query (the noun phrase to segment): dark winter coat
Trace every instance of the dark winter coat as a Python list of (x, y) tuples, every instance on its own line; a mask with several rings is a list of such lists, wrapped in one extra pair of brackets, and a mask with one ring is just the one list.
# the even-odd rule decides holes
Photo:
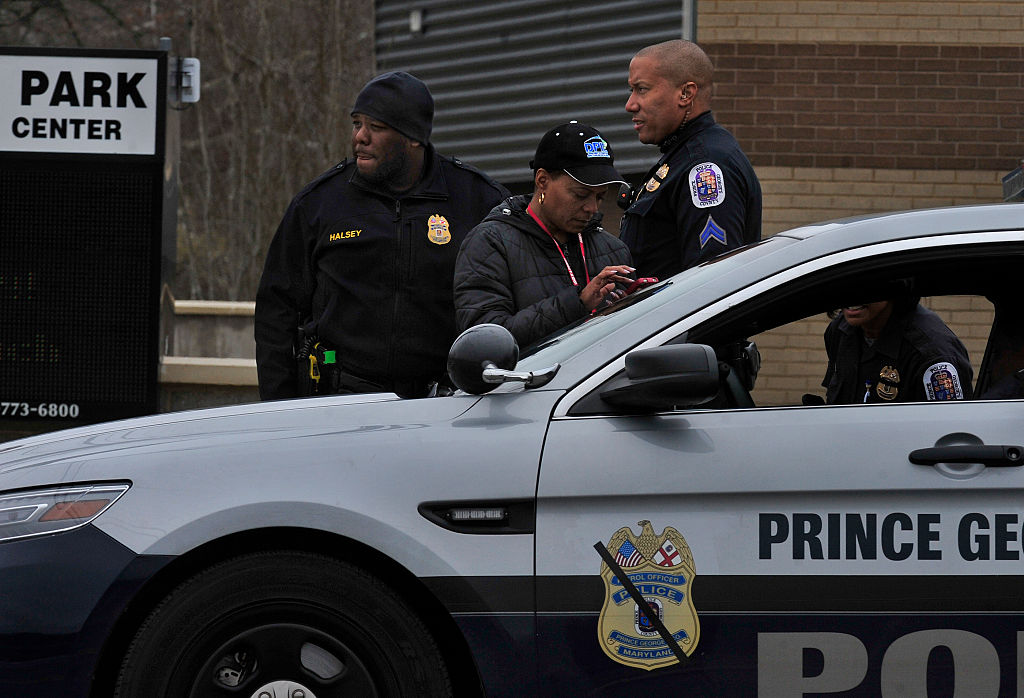
[[(456, 263), (454, 288), (457, 324), (460, 330), (484, 323), (495, 323), (506, 327), (523, 347), (589, 314), (578, 295), (588, 281), (608, 265), (631, 265), (631, 257), (624, 243), (600, 227), (598, 216), (581, 232), (587, 268), (577, 238), (571, 237), (560, 253), (556, 242), (533, 219), (526, 210), (529, 196), (512, 196), (495, 207), (481, 223), (473, 229), (463, 244)], [(572, 267), (579, 286), (573, 286), (562, 254)]]
[(682, 126), (659, 145), (663, 155), (636, 188), (620, 225), (620, 237), (629, 247), (639, 276), (651, 276), (663, 279), (737, 247), (759, 240), (761, 234), (762, 194), (760, 184), (751, 164), (731, 133), (716, 123), (711, 112), (705, 112)]
[(352, 159), (344, 162), (310, 183), (293, 199), (271, 243), (256, 299), (255, 335), (260, 394), (263, 399), (294, 397), (298, 392), (294, 347), (297, 329), (302, 323), (336, 354), (340, 369), (389, 391), (401, 391), (404, 384), (424, 384), (445, 376), (448, 349), (456, 335), (452, 294), (454, 261), (464, 237), (508, 191), (485, 175), (453, 158), (438, 155), (430, 146), (423, 178), (412, 190), (397, 197), (364, 184), (356, 177)]
[(840, 313), (825, 330), (825, 345), (829, 360), (828, 368), (822, 384), (827, 390), (826, 404), (842, 404), (970, 399), (973, 395), (973, 373), (967, 350), (956, 336), (935, 313), (915, 303), (909, 308), (895, 311), (876, 340), (868, 346), (860, 329), (849, 325)]

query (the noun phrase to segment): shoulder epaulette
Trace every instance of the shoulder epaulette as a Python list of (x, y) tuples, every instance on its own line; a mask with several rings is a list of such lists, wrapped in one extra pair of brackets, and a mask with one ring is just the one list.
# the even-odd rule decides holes
[(440, 155), (441, 159), (449, 162), (458, 168), (474, 174), (478, 176), (499, 190), (503, 190), (503, 188), (499, 183), (486, 173), (454, 156)]
[(441, 158), (450, 162), (461, 169), (463, 169), (480, 175), (489, 178), (489, 177), (486, 173), (454, 156), (446, 156), (442, 155)]
[(311, 181), (299, 192), (298, 196), (303, 196), (311, 191), (324, 182), (340, 174), (354, 161), (350, 158), (343, 161), (319, 175)]
[(354, 162), (354, 159), (349, 158), (340, 162), (330, 169), (321, 175), (318, 179), (330, 176), (333, 176), (343, 171)]

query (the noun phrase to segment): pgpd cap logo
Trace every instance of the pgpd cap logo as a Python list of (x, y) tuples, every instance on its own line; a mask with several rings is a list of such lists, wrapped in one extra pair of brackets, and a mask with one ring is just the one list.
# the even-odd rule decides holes
[(448, 243), (451, 239), (449, 224), (445, 217), (439, 214), (433, 214), (428, 221), (428, 238), (433, 244), (443, 245)]
[(607, 143), (601, 138), (597, 136), (594, 136), (584, 142), (584, 146), (587, 158), (594, 158), (596, 157), (607, 158), (611, 157), (607, 149)]
[[(622, 527), (610, 539), (607, 549), (665, 628), (686, 655), (691, 656), (698, 644), (700, 631), (699, 620), (689, 591), (695, 574), (695, 566), (690, 549), (684, 538), (675, 528), (666, 527), (660, 536), (656, 535), (650, 521), (644, 520), (638, 523), (642, 528), (641, 535), (635, 536), (630, 527)], [(646, 616), (617, 575), (606, 563), (602, 562), (600, 573), (605, 586), (605, 599), (598, 623), (598, 637), (602, 649), (612, 660), (625, 665), (651, 670), (679, 662), (676, 655), (659, 633), (653, 619)]]

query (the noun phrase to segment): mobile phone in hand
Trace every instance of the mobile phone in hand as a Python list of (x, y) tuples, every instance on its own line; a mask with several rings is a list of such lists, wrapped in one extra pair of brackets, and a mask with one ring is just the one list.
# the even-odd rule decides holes
[(628, 295), (647, 286), (657, 283), (658, 279), (654, 277), (641, 277), (632, 282), (627, 288), (625, 292)]

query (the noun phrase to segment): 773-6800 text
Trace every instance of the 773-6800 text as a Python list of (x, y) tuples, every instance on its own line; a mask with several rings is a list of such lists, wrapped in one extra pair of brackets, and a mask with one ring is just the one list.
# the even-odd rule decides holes
[(0, 405), (0, 416), (19, 417), (62, 418), (77, 418), (79, 414), (79, 408), (78, 404), (56, 403), (42, 403), (35, 405), (23, 402), (14, 402), (2, 401)]

